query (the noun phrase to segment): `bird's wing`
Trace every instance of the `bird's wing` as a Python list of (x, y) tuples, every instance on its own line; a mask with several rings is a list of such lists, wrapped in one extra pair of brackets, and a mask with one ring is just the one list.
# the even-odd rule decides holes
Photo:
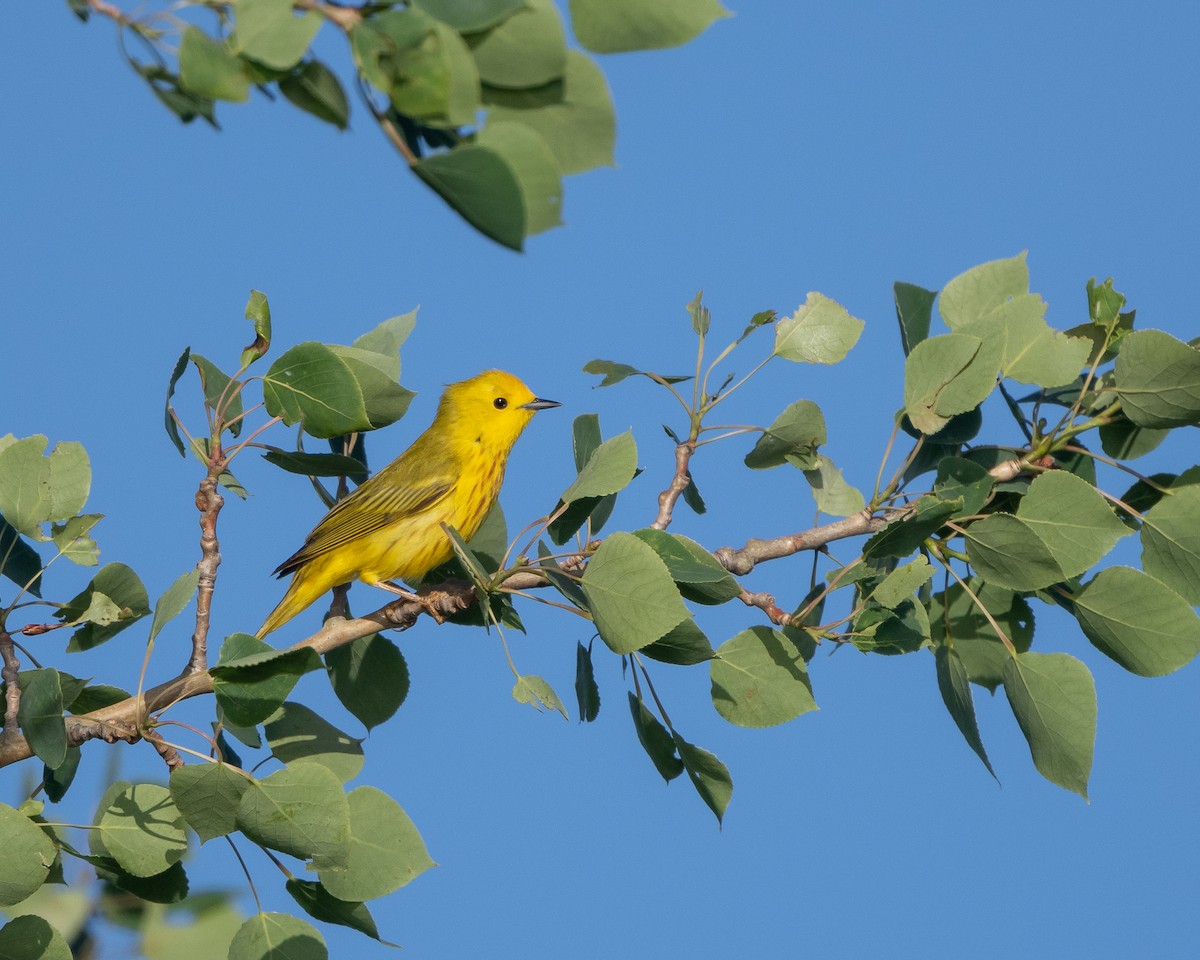
[(305, 563), (405, 518), (423, 512), (446, 498), (454, 487), (454, 477), (436, 473), (414, 478), (401, 462), (382, 471), (333, 508), (309, 535), (302, 548), (290, 557), (274, 571), (279, 576), (288, 575)]

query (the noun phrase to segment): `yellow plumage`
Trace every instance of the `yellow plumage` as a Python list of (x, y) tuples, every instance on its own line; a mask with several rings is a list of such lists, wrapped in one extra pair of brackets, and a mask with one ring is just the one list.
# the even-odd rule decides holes
[(510, 450), (536, 411), (559, 404), (537, 398), (517, 377), (497, 369), (446, 387), (433, 423), (407, 450), (332, 508), (305, 540), (304, 545), (274, 571), (280, 576), (294, 574), (285, 596), (256, 634), (260, 639), (281, 626), (335, 586), (358, 579), (377, 586), (393, 579), (412, 583), (452, 556), (452, 548), (441, 524), (451, 525), (469, 540), (497, 500)]

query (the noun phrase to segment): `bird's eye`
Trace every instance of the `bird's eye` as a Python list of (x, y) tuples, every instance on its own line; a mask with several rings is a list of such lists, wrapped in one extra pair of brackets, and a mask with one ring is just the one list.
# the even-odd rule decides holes
[(506, 398), (502, 397), (497, 397), (499, 398), (494, 399), (493, 404), (495, 408), (500, 410), (504, 409), (508, 406), (508, 402)]

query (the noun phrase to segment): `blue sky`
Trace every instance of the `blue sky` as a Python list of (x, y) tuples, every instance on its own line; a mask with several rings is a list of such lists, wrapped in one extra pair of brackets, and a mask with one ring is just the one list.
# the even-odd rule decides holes
[[(731, 421), (765, 423), (796, 398), (817, 400), (829, 421), (829, 453), (853, 483), (870, 488), (903, 384), (891, 294), (895, 279), (936, 288), (970, 265), (1028, 249), (1032, 280), (1059, 328), (1085, 319), (1085, 280), (1112, 275), (1145, 326), (1196, 336), (1198, 7), (1188, 3), (1130, 4), (734, 4), (735, 16), (680, 50), (602, 58), (618, 109), (617, 166), (567, 180), (563, 228), (534, 238), (519, 256), (476, 236), (408, 173), (359, 108), (346, 134), (263, 98), (221, 110), (222, 132), (177, 124), (117, 56), (109, 22), (77, 23), (62, 4), (28, 4), (0, 35), (0, 71), (10, 92), (4, 133), (0, 313), (6, 357), (0, 431), (82, 440), (91, 454), (102, 559), (131, 563), (155, 597), (196, 560), (195, 462), (180, 460), (162, 433), (162, 399), (172, 364), (186, 344), (229, 368), (248, 335), (241, 313), (251, 287), (269, 294), (279, 348), (307, 339), (347, 342), (384, 319), (420, 305), (417, 330), (403, 349), (404, 383), (420, 393), (407, 419), (370, 440), (376, 466), (400, 452), (428, 422), (441, 384), (498, 365), (564, 406), (537, 417), (514, 455), (502, 501), (513, 529), (546, 511), (573, 476), (569, 436), (574, 415), (598, 411), (606, 435), (634, 428), (644, 473), (622, 497), (613, 529), (648, 524), (673, 458), (659, 425), (675, 412), (644, 380), (597, 392), (579, 367), (596, 356), (675, 373), (689, 370), (693, 350), (684, 306), (699, 288), (730, 340), (758, 309), (789, 311), (818, 289), (868, 323), (859, 346), (831, 370), (773, 364), (729, 405)], [(496, 639), (426, 622), (398, 638), (413, 673), (412, 693), (396, 718), (370, 735), (362, 782), (386, 788), (413, 817), (440, 866), (373, 908), (383, 934), (417, 957), (813, 955), (823, 957), (1189, 957), (1196, 941), (1197, 665), (1156, 681), (1131, 676), (1094, 651), (1072, 625), (1040, 607), (1037, 649), (1078, 655), (1096, 674), (1100, 719), (1089, 805), (1040, 778), (1004, 699), (976, 695), (982, 733), (1003, 787), (998, 787), (963, 743), (937, 696), (932, 657), (866, 658), (849, 649), (810, 665), (820, 711), (766, 732), (734, 729), (712, 711), (707, 670), (659, 666), (653, 673), (679, 731), (729, 765), (736, 787), (722, 832), (685, 782), (664, 786), (634, 739), (617, 658), (598, 658), (603, 707), (597, 723), (581, 726), (518, 704)], [(305, 483), (246, 458), (235, 471), (255, 496), (226, 505), (214, 632), (254, 630), (282, 592), (268, 571), (295, 548), (322, 511)], [(711, 512), (679, 515), (674, 529), (713, 547), (805, 529), (812, 521), (812, 499), (797, 472), (751, 473), (740, 465), (747, 443), (709, 447), (693, 466)], [(509, 637), (517, 663), (569, 696), (582, 620), (529, 611), (529, 635)], [(134, 631), (65, 666), (46, 637), (47, 658), (79, 675), (135, 684), (144, 634)], [(749, 584), (794, 600), (808, 580), (807, 560), (764, 566)], [(190, 868), (194, 887), (240, 883), (228, 849), (210, 843)], [(172, 675), (186, 656), (184, 620), (160, 638), (150, 675)], [(744, 609), (718, 609), (701, 621), (715, 643), (758, 621)], [(334, 955), (382, 956), (385, 949), (339, 928), (323, 929)], [(360, 734), (313, 674), (295, 695)], [(73, 801), (82, 809), (105, 765), (105, 747), (88, 748)], [(267, 861), (250, 857), (267, 909), (292, 908)], [(123, 774), (157, 774), (149, 749), (119, 747)], [(1179, 439), (1154, 465), (1196, 462)], [(743, 372), (768, 348), (752, 341), (732, 364)], [(65, 597), (87, 576), (55, 568)], [(22, 773), (4, 771), (6, 802), (18, 793)], [(204, 723), (206, 704), (179, 713)]]

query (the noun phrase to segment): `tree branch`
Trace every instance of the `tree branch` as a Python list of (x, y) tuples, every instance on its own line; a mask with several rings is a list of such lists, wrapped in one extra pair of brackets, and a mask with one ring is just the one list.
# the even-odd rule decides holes
[(194, 674), (207, 671), (207, 638), (210, 624), (211, 604), (218, 569), (221, 559), (216, 531), (217, 519), (225, 500), (217, 490), (217, 477), (220, 471), (220, 464), (210, 464), (209, 474), (201, 481), (194, 503), (201, 514), (201, 560), (196, 564), (200, 574), (197, 588), (196, 625), (192, 638), (192, 651), (186, 672)]
[(657, 517), (651, 525), (652, 529), (665, 530), (671, 524), (674, 507), (690, 482), (688, 474), (689, 462), (696, 449), (695, 440), (688, 440), (677, 444), (675, 452), (676, 469), (670, 485), (659, 495), (658, 502), (659, 508)]
[(18, 719), (21, 695), (19, 680), (20, 664), (16, 656), (11, 635), (5, 630), (0, 630), (0, 654), (3, 658), (3, 668), (0, 672), (7, 687), (6, 691), (3, 733), (0, 737), (0, 749), (17, 739), (22, 739), (18, 732)]
[(854, 536), (872, 534), (881, 529), (898, 510), (890, 510), (877, 518), (865, 510), (849, 517), (816, 527), (806, 531), (768, 540), (750, 538), (742, 548), (722, 547), (714, 552), (714, 556), (731, 573), (737, 576), (747, 575), (760, 562), (789, 556), (802, 551), (817, 549), (833, 541)]

